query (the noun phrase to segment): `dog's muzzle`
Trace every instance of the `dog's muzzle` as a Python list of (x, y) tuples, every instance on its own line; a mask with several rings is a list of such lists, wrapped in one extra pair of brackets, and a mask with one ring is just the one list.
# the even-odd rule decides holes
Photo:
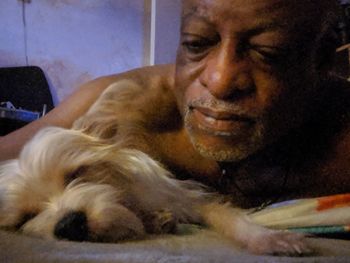
[(81, 211), (73, 211), (64, 215), (57, 223), (54, 230), (54, 235), (59, 239), (64, 239), (74, 241), (84, 241), (88, 239), (88, 231), (89, 233), (87, 217), (85, 213)]

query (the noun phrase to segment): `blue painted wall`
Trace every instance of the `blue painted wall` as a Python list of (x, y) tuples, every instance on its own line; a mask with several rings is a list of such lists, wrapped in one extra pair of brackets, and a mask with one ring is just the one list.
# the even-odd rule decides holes
[(0, 0), (0, 67), (13, 66), (34, 65), (40, 66), (46, 74), (54, 95), (56, 104), (70, 93), (76, 87), (84, 82), (102, 75), (111, 74), (142, 66), (143, 46), (143, 18), (144, 0), (138, 0), (38, 0), (32, 0), (31, 3), (24, 4), (20, 1), (10, 0)]
[[(112, 74), (143, 66), (148, 60), (144, 58), (149, 53), (146, 49), (149, 45), (150, 39), (148, 35), (150, 17), (149, 8), (152, 0), (24, 0), (27, 4), (20, 0), (0, 0), (0, 67), (35, 65), (41, 67), (44, 71), (48, 80), (56, 104), (67, 96), (78, 86), (85, 82), (100, 76)], [(174, 61), (178, 39), (179, 17), (181, 0), (157, 0), (156, 13), (155, 64), (170, 63)]]

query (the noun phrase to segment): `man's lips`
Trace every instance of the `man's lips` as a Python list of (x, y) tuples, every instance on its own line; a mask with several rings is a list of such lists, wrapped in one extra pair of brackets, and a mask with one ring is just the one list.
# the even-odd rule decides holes
[(235, 134), (240, 130), (244, 129), (251, 126), (255, 122), (254, 119), (246, 115), (233, 113), (228, 111), (216, 110), (208, 108), (200, 107), (192, 107), (192, 112), (200, 128), (207, 130), (212, 130), (212, 131), (233, 133)]
[(239, 114), (226, 111), (210, 109), (211, 108), (197, 107), (193, 108), (193, 109), (198, 111), (202, 114), (208, 117), (210, 117), (216, 120), (231, 121), (232, 121), (253, 122), (253, 118), (243, 114)]

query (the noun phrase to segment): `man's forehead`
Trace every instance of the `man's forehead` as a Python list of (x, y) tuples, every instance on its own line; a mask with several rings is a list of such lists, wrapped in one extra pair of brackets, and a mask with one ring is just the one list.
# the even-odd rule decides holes
[(311, 4), (312, 5), (316, 6), (320, 5), (324, 5), (326, 3), (330, 4), (334, 4), (338, 0), (182, 0), (182, 4), (185, 5), (196, 5), (215, 2), (220, 4), (221, 3), (228, 2), (241, 4), (246, 3), (249, 5), (254, 4), (270, 3), (274, 4), (279, 3), (286, 3), (294, 5), (296, 4), (307, 5)]
[(297, 14), (299, 11), (306, 14), (326, 7), (328, 2), (329, 3), (335, 2), (335, 0), (182, 0), (183, 10), (183, 16), (196, 15), (202, 15), (204, 16), (211, 13), (209, 12), (216, 7), (220, 7), (228, 12), (240, 11), (243, 10), (249, 12), (260, 12), (260, 14), (268, 14), (269, 12), (277, 10), (284, 11), (284, 14)]
[[(320, 19), (320, 14), (322, 17), (322, 12), (316, 8), (320, 8), (320, 2), (330, 2), (333, 0), (248, 0), (183, 0), (183, 7), (182, 18), (183, 22), (189, 18), (195, 17), (203, 19), (214, 24), (216, 20), (226, 21), (233, 20), (238, 20), (242, 22), (243, 20), (256, 22), (258, 24), (265, 24), (273, 26), (274, 22), (276, 26), (289, 27), (299, 26), (305, 23), (309, 25), (313, 24), (317, 24)], [(319, 5), (315, 5), (317, 1)]]

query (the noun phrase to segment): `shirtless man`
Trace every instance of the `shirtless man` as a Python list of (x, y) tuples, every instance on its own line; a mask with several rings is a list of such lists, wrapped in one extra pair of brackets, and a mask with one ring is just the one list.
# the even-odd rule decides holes
[[(85, 85), (45, 117), (11, 134), (0, 139), (0, 159), (14, 158), (25, 142), (40, 128), (50, 125), (68, 127), (83, 114), (109, 84), (122, 79), (132, 79), (144, 86), (144, 92), (137, 96), (144, 98), (144, 108), (155, 107), (158, 114), (148, 119), (149, 153), (164, 164), (180, 178), (193, 178), (203, 182), (230, 196), (236, 205), (244, 207), (258, 206), (263, 203), (293, 198), (308, 197), (350, 192), (350, 156), (349, 111), (350, 97), (348, 83), (330, 76), (329, 66), (335, 49), (331, 27), (334, 15), (334, 0), (183, 0), (181, 35), (176, 64), (143, 68), (117, 75), (100, 78)], [(147, 103), (147, 99), (152, 98), (157, 104)]]

